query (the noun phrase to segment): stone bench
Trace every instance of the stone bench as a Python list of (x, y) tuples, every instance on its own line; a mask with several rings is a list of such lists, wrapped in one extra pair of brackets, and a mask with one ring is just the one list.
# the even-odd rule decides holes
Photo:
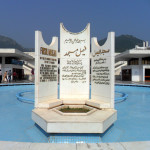
[(105, 102), (101, 101), (91, 100), (87, 100), (86, 99), (85, 104), (99, 109), (104, 108), (110, 108), (110, 103)]
[(53, 108), (57, 106), (59, 106), (63, 104), (62, 100), (56, 99), (57, 100), (52, 100), (44, 102), (41, 102), (37, 104), (39, 105), (35, 108), (49, 108), (47, 109)]
[(63, 100), (55, 99), (57, 100), (52, 100), (44, 102), (39, 103), (37, 107), (35, 108), (48, 108), (48, 109), (56, 107), (62, 105), (62, 104), (67, 105), (88, 105), (99, 109), (104, 108), (110, 108), (110, 103), (105, 102), (101, 101), (91, 100)]

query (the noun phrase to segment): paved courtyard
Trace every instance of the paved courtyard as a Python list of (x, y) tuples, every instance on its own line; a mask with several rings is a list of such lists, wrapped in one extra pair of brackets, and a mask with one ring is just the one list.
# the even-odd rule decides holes
[(150, 141), (140, 142), (129, 142), (111, 143), (103, 143), (87, 144), (81, 143), (71, 144), (67, 144), (43, 143), (32, 143), (14, 142), (6, 142), (0, 141), (0, 150), (61, 150), (59, 149), (64, 150), (149, 150), (150, 146)]

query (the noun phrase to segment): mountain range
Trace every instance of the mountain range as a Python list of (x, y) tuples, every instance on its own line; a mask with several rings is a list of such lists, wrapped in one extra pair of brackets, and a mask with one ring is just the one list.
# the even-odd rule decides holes
[(24, 52), (28, 52), (32, 51), (30, 52), (34, 51), (34, 48), (25, 48), (21, 45), (19, 44), (14, 40), (8, 37), (0, 35), (0, 48), (14, 48)]
[[(122, 35), (115, 37), (115, 52), (119, 52), (119, 53), (129, 49), (131, 49), (135, 47), (135, 45), (142, 46), (143, 44), (143, 40), (137, 38), (131, 35)], [(25, 48), (19, 44), (14, 40), (8, 37), (7, 37), (0, 35), (0, 48), (15, 48), (21, 51), (26, 52), (33, 52), (34, 50), (34, 48)], [(105, 43), (106, 39), (106, 38), (103, 39), (98, 42), (101, 46), (102, 45)]]
[[(135, 45), (142, 46), (143, 46), (143, 40), (137, 38), (131, 35), (121, 35), (116, 37), (115, 38), (115, 52), (121, 53), (122, 52), (126, 50), (128, 50), (136, 47), (135, 46)], [(106, 39), (106, 38), (101, 40), (98, 42), (101, 46), (102, 45), (105, 43)]]

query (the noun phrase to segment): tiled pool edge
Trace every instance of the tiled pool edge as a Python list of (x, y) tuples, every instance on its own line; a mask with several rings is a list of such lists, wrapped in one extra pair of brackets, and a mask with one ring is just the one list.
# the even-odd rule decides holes
[(0, 84), (0, 86), (15, 86), (28, 85), (34, 85), (34, 83), (9, 83), (7, 84)]
[[(150, 85), (142, 84), (129, 84), (119, 83), (115, 83), (116, 86), (133, 86), (146, 87), (150, 87)], [(34, 83), (9, 83), (7, 84), (0, 84), (0, 86), (13, 86), (26, 85), (34, 85)], [(58, 83), (58, 85), (59, 85), (59, 84)]]
[(146, 87), (150, 88), (150, 85), (138, 84), (127, 84), (119, 83), (115, 83), (115, 86), (129, 86), (142, 87)]
[[(142, 84), (130, 84), (126, 83), (128, 84), (120, 83), (115, 83), (116, 86), (133, 86), (146, 87), (150, 87), (150, 85)], [(24, 85), (34, 85), (34, 83), (8, 83), (6, 84), (0, 84), (0, 86), (11, 86)], [(59, 85), (59, 84), (58, 83), (58, 85)]]
[(86, 149), (91, 150), (89, 149), (94, 150), (92, 149), (97, 150), (101, 149), (104, 150), (112, 149), (119, 150), (149, 150), (150, 145), (150, 141), (146, 141), (132, 142), (126, 142), (108, 143), (73, 143), (75, 144), (68, 143), (64, 144), (52, 143), (40, 143), (22, 142), (14, 142), (4, 141), (0, 141), (0, 149), (5, 150), (15, 150), (19, 149), (28, 150), (46, 150), (51, 149), (56, 150), (61, 149), (70, 150), (84, 150)]

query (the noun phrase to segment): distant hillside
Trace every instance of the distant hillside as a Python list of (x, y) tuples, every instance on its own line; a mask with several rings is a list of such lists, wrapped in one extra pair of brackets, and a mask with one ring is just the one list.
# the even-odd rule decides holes
[[(143, 44), (143, 40), (137, 38), (131, 35), (121, 35), (117, 37), (115, 37), (115, 52), (122, 52), (126, 50), (131, 49), (135, 47), (135, 45), (142, 46)], [(98, 42), (101, 46), (102, 45), (105, 43), (106, 39), (106, 38), (101, 40)]]
[(32, 48), (25, 48), (19, 44), (14, 40), (8, 37), (7, 37), (0, 35), (0, 48), (14, 48), (24, 52), (28, 52), (33, 51), (35, 50)]
[[(131, 49), (135, 47), (135, 45), (142, 46), (143, 44), (143, 40), (137, 38), (131, 35), (121, 35), (115, 38), (115, 51), (118, 52), (122, 52), (126, 50)], [(14, 40), (10, 38), (3, 36), (0, 35), (0, 48), (15, 48), (21, 51), (26, 52), (33, 52), (34, 50), (34, 48), (25, 48), (19, 44)], [(100, 39), (99, 44), (102, 45), (105, 43), (106, 39), (106, 38), (101, 40)]]

